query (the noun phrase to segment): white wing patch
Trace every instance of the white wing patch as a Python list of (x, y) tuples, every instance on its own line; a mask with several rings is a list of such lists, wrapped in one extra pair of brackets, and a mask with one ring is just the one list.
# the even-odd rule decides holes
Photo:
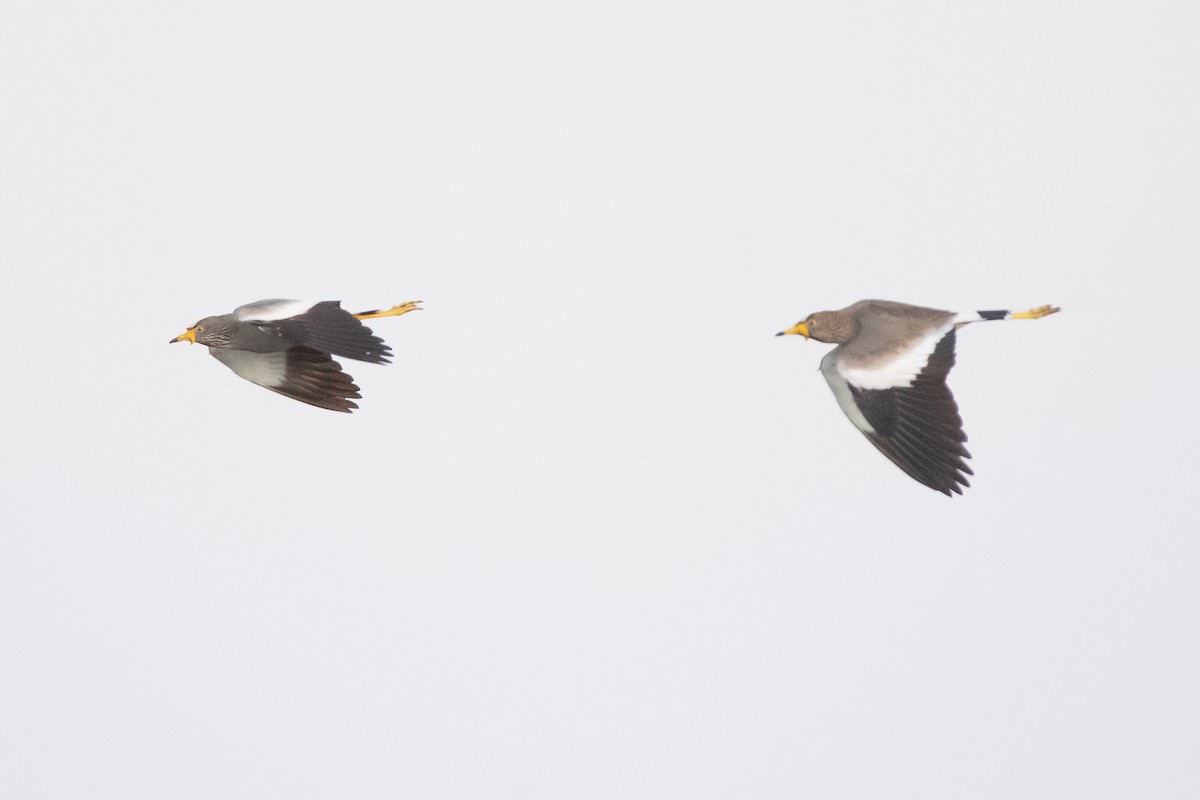
[(831, 389), (840, 407), (853, 424), (861, 431), (874, 434), (875, 430), (855, 403), (846, 379), (840, 373), (834, 351), (830, 351), (822, 359), (820, 369)]
[(287, 351), (281, 351), (262, 353), (230, 349), (210, 348), (210, 353), (239, 376), (253, 383), (266, 387), (277, 387), (284, 383), (287, 361)]
[(233, 311), (234, 317), (241, 321), (269, 321), (286, 319), (305, 313), (317, 304), (316, 302), (284, 299), (270, 299), (240, 306)]
[[(853, 367), (839, 361), (835, 364), (831, 364), (845, 381), (857, 388), (877, 390), (910, 387), (924, 368), (937, 345), (954, 326), (956, 321), (952, 320), (920, 339), (916, 340), (910, 348), (896, 355), (890, 360), (868, 367)], [(822, 360), (822, 372), (826, 369), (824, 360)]]
[(968, 312), (959, 312), (954, 320), (956, 324), (963, 325), (981, 321), (986, 321), (986, 319), (976, 311), (970, 311)]

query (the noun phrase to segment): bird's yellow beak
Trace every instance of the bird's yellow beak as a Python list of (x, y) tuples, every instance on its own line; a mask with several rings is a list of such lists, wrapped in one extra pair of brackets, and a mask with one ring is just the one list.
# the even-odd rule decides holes
[(189, 328), (183, 333), (171, 340), (170, 343), (185, 341), (195, 344), (196, 342), (196, 337), (195, 328)]
[(788, 335), (802, 335), (807, 340), (809, 337), (809, 332), (807, 324), (803, 322), (801, 322), (790, 328), (776, 334), (777, 336)]

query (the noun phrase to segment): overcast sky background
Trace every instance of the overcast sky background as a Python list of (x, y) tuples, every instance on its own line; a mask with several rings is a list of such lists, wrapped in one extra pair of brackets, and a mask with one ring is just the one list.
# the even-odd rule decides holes
[[(0, 473), (0, 795), (16, 798), (1107, 798), (1200, 796), (1200, 526), (1196, 509), (1197, 271), (1200, 260), (1200, 11), (1195, 3), (549, 2), (99, 4), (7, 1), (0, 15), (0, 336), (7, 354)], [(816, 367), (827, 345), (771, 336), (808, 314), (872, 296), (958, 310), (1062, 305), (1064, 313), (1039, 321), (976, 325), (962, 332), (952, 385), (963, 411), (976, 475), (964, 498), (949, 499), (915, 483), (875, 451), (842, 415)], [(427, 311), (371, 324), (397, 351), (392, 367), (346, 363), (365, 395), (359, 413), (339, 416), (242, 382), (199, 347), (166, 344), (199, 318), (267, 297), (338, 299), (355, 311), (421, 298)]]

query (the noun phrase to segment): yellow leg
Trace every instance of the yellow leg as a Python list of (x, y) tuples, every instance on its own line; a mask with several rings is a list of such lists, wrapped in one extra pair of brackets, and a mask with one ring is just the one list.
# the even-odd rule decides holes
[(1048, 315), (1059, 312), (1061, 308), (1049, 305), (1044, 305), (1025, 312), (1011, 314), (1011, 319), (1039, 319)]
[(385, 310), (375, 310), (367, 311), (354, 315), (356, 319), (362, 320), (375, 318), (401, 316), (411, 311), (423, 310), (419, 305), (422, 301), (410, 301)]

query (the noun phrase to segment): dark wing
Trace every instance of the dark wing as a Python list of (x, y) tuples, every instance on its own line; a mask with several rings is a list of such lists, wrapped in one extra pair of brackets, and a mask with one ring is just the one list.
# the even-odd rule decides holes
[(358, 406), (350, 398), (360, 399), (361, 395), (351, 376), (343, 371), (342, 366), (327, 353), (305, 347), (294, 347), (287, 351), (282, 382), (277, 385), (265, 387), (282, 395), (325, 409), (349, 413)]
[(282, 383), (267, 388), (298, 401), (333, 411), (344, 411), (348, 413), (359, 406), (349, 398), (361, 398), (359, 387), (354, 385), (354, 381), (329, 354), (303, 347), (296, 347), (287, 351), (287, 360)]
[(353, 380), (329, 354), (304, 347), (293, 347), (287, 350), (256, 352), (223, 348), (210, 348), (210, 353), (242, 378), (288, 397), (319, 407), (347, 413), (358, 406), (349, 398), (360, 398), (359, 390)]
[(955, 332), (952, 328), (939, 342), (911, 386), (874, 390), (848, 386), (854, 403), (875, 431), (862, 431), (871, 443), (915, 480), (949, 496), (953, 492), (960, 494), (969, 483), (965, 476), (974, 474), (964, 460), (970, 456), (963, 444), (967, 439), (957, 405), (945, 380), (955, 361)]
[[(300, 313), (285, 318), (249, 319), (245, 320), (267, 330), (275, 330), (292, 343), (337, 356), (373, 363), (389, 363), (391, 348), (351, 313), (341, 308), (339, 301), (323, 301), (311, 305)], [(265, 305), (267, 301), (242, 308), (252, 310), (259, 305)], [(283, 301), (268, 301), (279, 303)]]

